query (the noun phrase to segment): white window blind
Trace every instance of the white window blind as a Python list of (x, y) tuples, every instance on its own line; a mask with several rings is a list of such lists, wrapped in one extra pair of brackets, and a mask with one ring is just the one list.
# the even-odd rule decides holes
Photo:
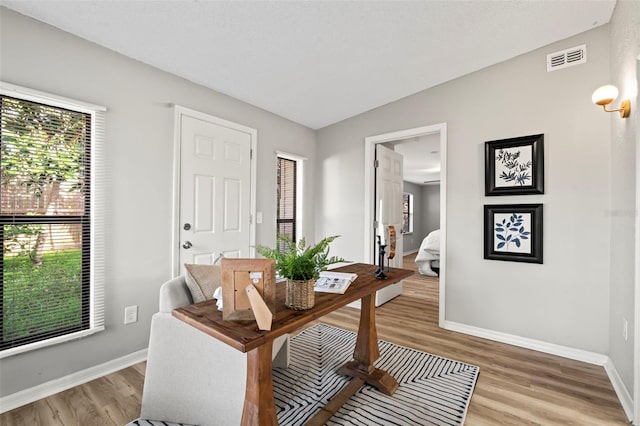
[[(277, 215), (276, 219), (277, 229), (277, 233), (279, 237), (285, 237), (294, 243), (296, 240), (296, 231), (297, 185), (297, 161), (281, 157), (277, 157)], [(280, 241), (278, 245), (282, 251), (284, 242)]]
[(0, 358), (104, 330), (103, 254), (103, 200), (102, 151), (104, 136), (104, 108), (53, 96), (2, 83), (0, 95), (1, 152), (0, 163), (1, 184), (0, 231), (3, 247), (0, 272)]

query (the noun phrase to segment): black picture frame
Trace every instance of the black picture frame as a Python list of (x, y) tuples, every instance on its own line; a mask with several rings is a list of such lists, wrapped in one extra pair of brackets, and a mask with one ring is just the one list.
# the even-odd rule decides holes
[(504, 204), (502, 205), (484, 205), (484, 259), (533, 263), (543, 263), (543, 204)]
[(544, 194), (544, 133), (526, 136), (485, 142), (485, 196), (493, 196), (539, 194)]

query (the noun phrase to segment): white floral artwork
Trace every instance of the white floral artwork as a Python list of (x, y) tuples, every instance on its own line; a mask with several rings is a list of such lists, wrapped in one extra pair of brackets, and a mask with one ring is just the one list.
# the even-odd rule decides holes
[(495, 187), (514, 187), (527, 185), (531, 185), (533, 181), (532, 167), (533, 155), (533, 146), (521, 146), (510, 148), (501, 148), (495, 152)]

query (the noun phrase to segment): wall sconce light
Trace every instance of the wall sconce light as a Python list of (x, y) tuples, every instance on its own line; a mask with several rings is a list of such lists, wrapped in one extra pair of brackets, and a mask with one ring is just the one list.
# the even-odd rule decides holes
[(625, 118), (629, 117), (630, 113), (630, 100), (622, 100), (619, 108), (611, 110), (607, 109), (607, 105), (608, 105), (616, 99), (618, 95), (618, 90), (615, 86), (611, 85), (606, 85), (601, 87), (600, 87), (594, 91), (592, 96), (592, 100), (594, 104), (602, 106), (606, 112), (619, 112), (621, 117)]

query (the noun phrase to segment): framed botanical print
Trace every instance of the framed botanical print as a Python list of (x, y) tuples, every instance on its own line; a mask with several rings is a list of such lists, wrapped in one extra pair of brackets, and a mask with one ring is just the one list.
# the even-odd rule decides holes
[(506, 204), (504, 205), (484, 205), (484, 259), (535, 263), (543, 263), (543, 204)]
[(485, 142), (485, 196), (544, 194), (544, 134), (526, 136)]

